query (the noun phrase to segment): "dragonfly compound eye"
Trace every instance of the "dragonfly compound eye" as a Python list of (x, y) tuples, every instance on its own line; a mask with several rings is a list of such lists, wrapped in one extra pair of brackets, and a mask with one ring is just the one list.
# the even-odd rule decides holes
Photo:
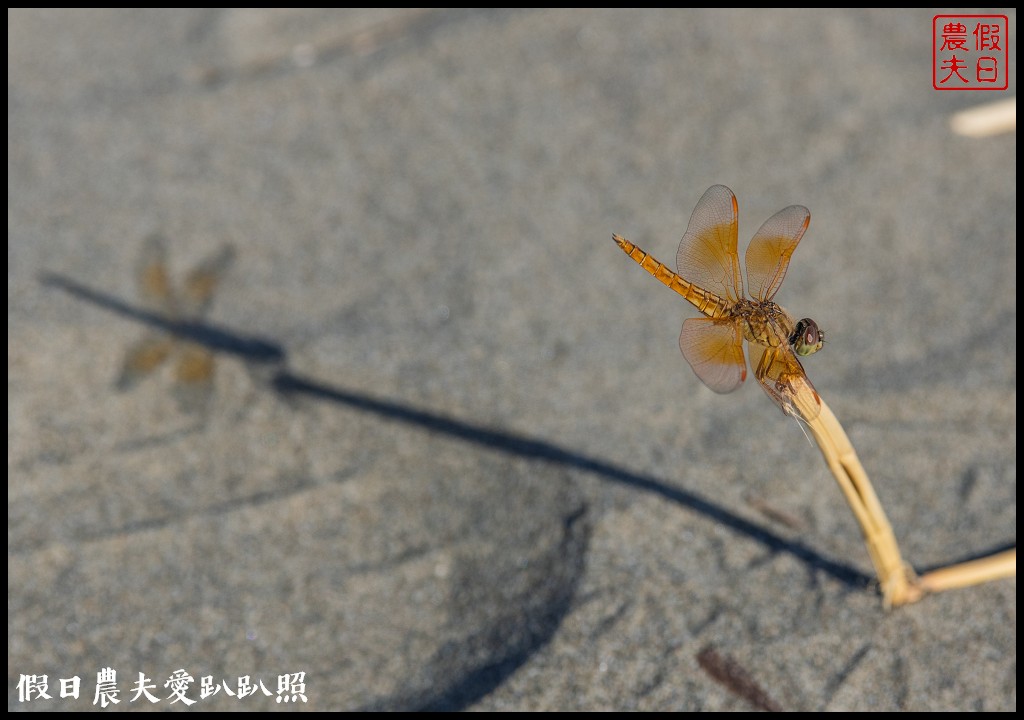
[(824, 331), (819, 328), (814, 320), (809, 318), (804, 318), (797, 323), (793, 334), (790, 339), (790, 342), (797, 355), (804, 356), (812, 354), (820, 350), (824, 342)]

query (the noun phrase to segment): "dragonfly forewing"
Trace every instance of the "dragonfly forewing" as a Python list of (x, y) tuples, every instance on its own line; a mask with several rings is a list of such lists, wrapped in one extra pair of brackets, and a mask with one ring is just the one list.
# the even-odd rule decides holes
[(783, 281), (793, 253), (809, 225), (810, 214), (806, 207), (794, 205), (780, 211), (766, 221), (755, 234), (746, 251), (745, 260), (749, 292), (753, 298), (760, 302), (771, 300), (777, 292)]
[(743, 297), (743, 285), (739, 267), (737, 247), (738, 227), (738, 205), (734, 194), (728, 187), (716, 185), (708, 189), (697, 203), (677, 251), (677, 271), (686, 281), (728, 300), (735, 301)]
[(121, 370), (115, 385), (118, 390), (125, 391), (135, 386), (138, 382), (158, 368), (169, 356), (174, 348), (174, 339), (169, 335), (162, 333), (149, 332), (126, 350)]

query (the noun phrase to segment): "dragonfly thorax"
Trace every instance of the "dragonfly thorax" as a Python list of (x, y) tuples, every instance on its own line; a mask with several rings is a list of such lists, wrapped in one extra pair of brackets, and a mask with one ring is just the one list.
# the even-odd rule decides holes
[(797, 324), (790, 314), (778, 304), (768, 301), (759, 303), (748, 299), (741, 299), (733, 304), (730, 314), (741, 321), (744, 337), (749, 342), (768, 347), (788, 346)]

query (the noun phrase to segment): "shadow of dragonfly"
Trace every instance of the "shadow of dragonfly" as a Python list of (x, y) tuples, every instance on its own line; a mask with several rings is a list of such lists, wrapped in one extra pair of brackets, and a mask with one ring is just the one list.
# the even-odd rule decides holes
[(115, 385), (120, 391), (128, 390), (172, 359), (174, 363), (174, 394), (182, 410), (191, 413), (205, 411), (212, 395), (216, 353), (236, 355), (248, 363), (277, 364), (285, 362), (285, 353), (279, 344), (265, 339), (243, 335), (207, 322), (206, 317), (216, 292), (234, 257), (233, 247), (225, 246), (201, 261), (186, 274), (179, 286), (173, 284), (168, 270), (166, 242), (160, 235), (152, 235), (144, 241), (135, 273), (139, 299), (139, 305), (131, 305), (115, 297), (88, 287), (60, 274), (45, 272), (38, 277), (43, 285), (60, 289), (75, 297), (146, 325), (143, 335), (127, 349)]

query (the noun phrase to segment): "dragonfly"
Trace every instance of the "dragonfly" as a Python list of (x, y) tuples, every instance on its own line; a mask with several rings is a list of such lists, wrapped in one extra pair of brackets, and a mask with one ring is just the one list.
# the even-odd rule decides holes
[(201, 321), (211, 304), (216, 290), (234, 256), (233, 248), (227, 245), (203, 260), (185, 276), (180, 288), (175, 288), (171, 281), (167, 265), (166, 241), (156, 233), (144, 240), (136, 270), (139, 297), (147, 310), (164, 318), (163, 327), (149, 330), (127, 350), (116, 385), (119, 390), (127, 390), (161, 366), (173, 355), (177, 355), (175, 371), (176, 386), (174, 391), (180, 407), (188, 413), (203, 409), (211, 394), (215, 366), (213, 348), (190, 339), (184, 333), (167, 331), (180, 327), (187, 328)]
[(746, 251), (745, 262), (750, 297), (745, 296), (737, 248), (738, 226), (738, 205), (734, 192), (721, 184), (708, 189), (696, 205), (677, 251), (675, 272), (620, 235), (612, 235), (618, 247), (654, 277), (683, 297), (706, 317), (685, 319), (679, 338), (680, 351), (700, 380), (717, 394), (735, 391), (747, 377), (743, 341), (748, 341), (751, 367), (762, 389), (785, 414), (812, 422), (820, 412), (820, 399), (798, 359), (819, 351), (825, 342), (825, 332), (809, 317), (798, 321), (774, 301), (789, 266), (792, 255), (808, 227), (811, 213), (804, 206), (792, 205), (770, 217), (754, 235)]

